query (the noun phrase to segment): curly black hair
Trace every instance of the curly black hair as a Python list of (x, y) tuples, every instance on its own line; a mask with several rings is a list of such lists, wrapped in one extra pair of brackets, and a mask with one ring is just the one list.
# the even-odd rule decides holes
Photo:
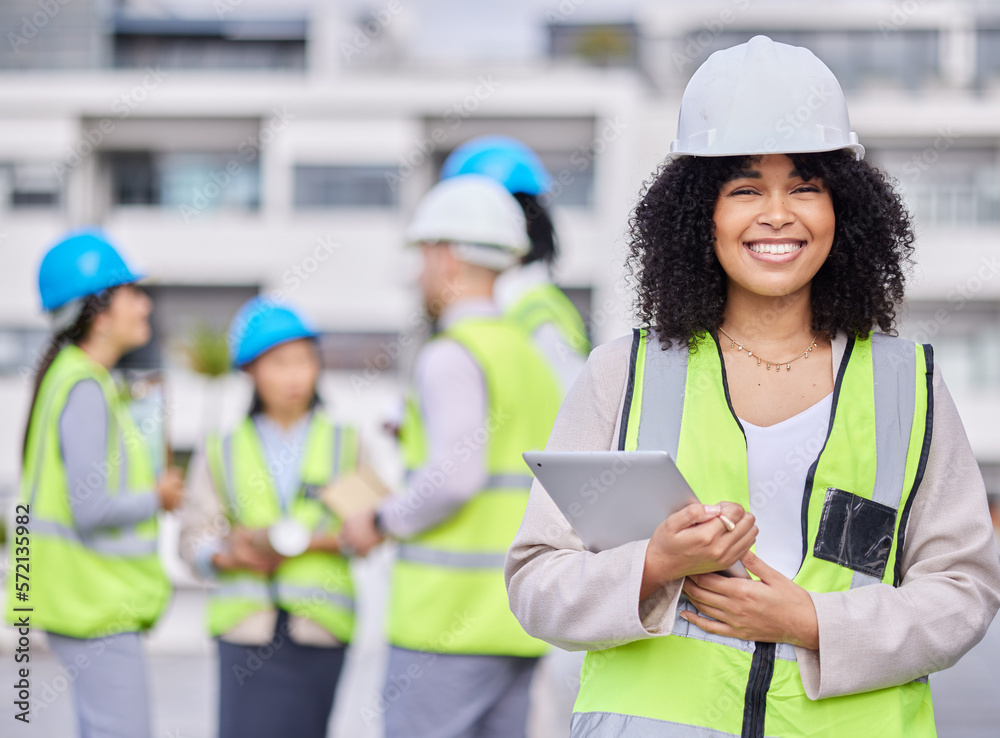
[[(661, 165), (645, 188), (629, 222), (630, 254), (626, 265), (637, 284), (637, 314), (642, 326), (653, 329), (666, 347), (674, 340), (692, 342), (698, 333), (716, 331), (723, 320), (727, 278), (714, 252), (714, 208), (722, 186), (760, 157), (740, 156), (732, 157), (682, 157)], [(820, 179), (831, 193), (835, 217), (835, 231), (830, 255), (811, 282), (812, 329), (831, 338), (838, 331), (867, 337), (875, 326), (890, 333), (904, 292), (904, 271), (910, 264), (914, 239), (910, 216), (888, 177), (881, 171), (846, 150), (820, 153), (788, 155), (804, 180)]]

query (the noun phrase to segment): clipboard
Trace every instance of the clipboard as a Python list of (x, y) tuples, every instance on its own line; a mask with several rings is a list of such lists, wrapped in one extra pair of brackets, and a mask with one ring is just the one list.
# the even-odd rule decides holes
[(377, 508), (382, 499), (389, 494), (389, 489), (370, 466), (362, 466), (356, 471), (337, 480), (320, 491), (318, 497), (329, 509), (343, 520), (356, 514), (373, 510)]

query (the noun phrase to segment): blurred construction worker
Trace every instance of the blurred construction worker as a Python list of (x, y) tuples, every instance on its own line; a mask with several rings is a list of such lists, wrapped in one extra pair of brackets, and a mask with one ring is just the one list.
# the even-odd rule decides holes
[(336, 423), (322, 410), (317, 388), (321, 367), (315, 332), (296, 311), (256, 297), (241, 307), (228, 332), (233, 364), (251, 376), (254, 392), (248, 415), (228, 434), (211, 434), (191, 467), (188, 503), (183, 514), (181, 553), (201, 577), (218, 581), (208, 603), (208, 628), (219, 644), (219, 734), (221, 738), (269, 738), (280, 735), (313, 738), (325, 737), (335, 692), (354, 625), (354, 590), (347, 561), (340, 555), (337, 540), (340, 522), (316, 496), (324, 485), (356, 469), (360, 453), (359, 432), (353, 427)]
[[(140, 738), (151, 735), (150, 701), (140, 633), (151, 628), (168, 605), (172, 590), (157, 555), (158, 511), (175, 509), (182, 501), (183, 479), (178, 469), (168, 469), (156, 480), (150, 450), (110, 372), (123, 355), (150, 342), (151, 299), (135, 284), (140, 278), (99, 230), (82, 230), (68, 234), (48, 251), (41, 263), (38, 280), (42, 304), (51, 321), (52, 333), (35, 378), (34, 394), (24, 439), (22, 485), (16, 513), (8, 591), (12, 620), (46, 632), (51, 649), (65, 668), (87, 669), (73, 684), (80, 738)], [(16, 575), (13, 562), (30, 555), (30, 580)]]
[(442, 179), (465, 174), (481, 174), (495, 179), (511, 193), (523, 210), (530, 244), (528, 252), (512, 268), (508, 269), (495, 281), (494, 298), (503, 313), (525, 328), (556, 373), (564, 393), (572, 384), (585, 362), (591, 347), (582, 318), (570, 299), (552, 281), (552, 267), (558, 255), (558, 242), (551, 216), (542, 201), (552, 179), (537, 154), (518, 140), (504, 136), (484, 136), (470, 140), (451, 153), (444, 163), (441, 172)]
[[(493, 135), (474, 138), (458, 147), (446, 160), (442, 168), (442, 178), (468, 173), (477, 173), (495, 178), (517, 199), (525, 215), (530, 243), (529, 251), (518, 264), (502, 273), (495, 284), (494, 297), (503, 312), (526, 329), (557, 375), (563, 393), (567, 392), (583, 367), (591, 349), (583, 321), (572, 302), (552, 281), (552, 268), (557, 255), (558, 242), (551, 217), (541, 200), (551, 185), (551, 177), (537, 154), (520, 141), (510, 137)], [(562, 729), (568, 726), (578, 689), (580, 673), (584, 656), (583, 652), (551, 649), (539, 674), (554, 723), (549, 730)]]
[(542, 447), (557, 412), (560, 394), (556, 377), (524, 331), (498, 311), (491, 294), (497, 275), (517, 262), (528, 247), (523, 215), (515, 199), (494, 180), (480, 175), (462, 175), (437, 184), (420, 203), (408, 231), (408, 242), (420, 246), (424, 264), (420, 282), (427, 312), (437, 319), (440, 332), (422, 348), (415, 361), (412, 389), (400, 435), (408, 474), (405, 494), (385, 501), (375, 513), (350, 519), (345, 525), (346, 538), (363, 555), (386, 534), (400, 540), (391, 580), (388, 640), (391, 646), (385, 691), (379, 706), (385, 713), (386, 735), (392, 738), (516, 737), (525, 735), (529, 688), (536, 663), (547, 647), (526, 635), (512, 615), (504, 597), (503, 558), (523, 516), (531, 477), (520, 455), (523, 451)]

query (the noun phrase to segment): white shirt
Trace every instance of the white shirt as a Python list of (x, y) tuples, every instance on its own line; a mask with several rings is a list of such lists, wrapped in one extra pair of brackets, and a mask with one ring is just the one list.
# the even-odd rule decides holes
[(252, 416), (261, 443), (261, 447), (270, 473), (273, 479), (282, 509), (287, 511), (292, 500), (301, 486), (301, 470), (313, 414), (309, 412), (286, 429), (263, 413)]
[(750, 508), (759, 531), (755, 548), (757, 554), (763, 561), (791, 579), (798, 572), (802, 557), (801, 508), (808, 469), (816, 459), (825, 441), (829, 426), (832, 401), (832, 392), (812, 406), (792, 417), (770, 426), (760, 427), (740, 419), (746, 437)]

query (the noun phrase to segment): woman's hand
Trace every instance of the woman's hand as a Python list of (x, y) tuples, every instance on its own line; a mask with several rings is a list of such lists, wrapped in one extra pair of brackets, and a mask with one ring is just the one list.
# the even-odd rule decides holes
[(212, 561), (213, 566), (221, 570), (246, 569), (269, 576), (281, 564), (284, 559), (272, 550), (268, 551), (264, 550), (254, 542), (255, 532), (245, 527), (236, 527), (228, 537), (229, 550), (215, 555)]
[(701, 614), (685, 611), (680, 615), (706, 632), (750, 641), (783, 642), (814, 650), (819, 648), (818, 620), (812, 600), (807, 591), (769, 566), (753, 553), (749, 551), (741, 560), (747, 569), (760, 578), (760, 581), (726, 577), (718, 574), (690, 575), (684, 585), (683, 591)]
[[(755, 541), (758, 532), (753, 515), (745, 511), (740, 504), (723, 502), (718, 505), (691, 504), (665, 519), (656, 529), (647, 547), (640, 596), (642, 601), (668, 582), (693, 574), (725, 570), (747, 553)], [(731, 531), (723, 521), (723, 517), (735, 525)]]

